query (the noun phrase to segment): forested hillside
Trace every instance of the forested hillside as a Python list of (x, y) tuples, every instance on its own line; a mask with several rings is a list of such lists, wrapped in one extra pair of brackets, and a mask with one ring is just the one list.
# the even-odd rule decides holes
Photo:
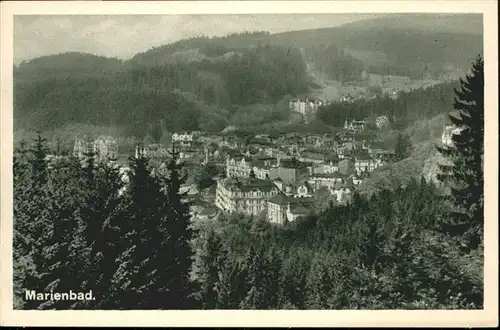
[[(135, 136), (145, 136), (149, 123), (156, 122), (164, 122), (166, 130), (213, 130), (218, 131), (224, 128), (230, 116), (226, 111), (232, 109), (236, 114), (239, 108), (230, 105), (242, 106), (261, 103), (276, 104), (285, 94), (294, 94), (307, 91), (308, 82), (304, 63), (299, 53), (295, 50), (272, 46), (256, 47), (221, 63), (207, 61), (185, 64), (176, 64), (148, 67), (141, 66), (123, 68), (119, 70), (97, 70), (84, 75), (72, 74), (65, 76), (66, 72), (64, 68), (55, 69), (55, 75), (39, 76), (29, 81), (23, 79), (25, 72), (15, 73), (15, 127), (36, 130), (52, 129), (68, 123), (77, 123), (128, 127)], [(16, 79), (18, 73), (22, 79)]]
[[(164, 130), (196, 130), (219, 131), (228, 125), (266, 127), (270, 129), (286, 130), (291, 118), (283, 108), (285, 98), (307, 94), (317, 82), (311, 77), (311, 70), (341, 84), (357, 83), (365, 74), (400, 75), (412, 78), (433, 77), (439, 79), (446, 72), (456, 73), (466, 70), (470, 62), (482, 49), (480, 17), (458, 16), (450, 19), (456, 27), (462, 22), (469, 27), (452, 31), (441, 23), (439, 17), (421, 15), (395, 16), (361, 21), (332, 28), (271, 34), (267, 32), (249, 32), (220, 37), (200, 37), (183, 40), (144, 51), (125, 61), (82, 53), (67, 53), (43, 57), (24, 62), (14, 69), (14, 94), (15, 129), (40, 130), (44, 131), (75, 123), (105, 126), (122, 127), (130, 134), (139, 137), (146, 136), (150, 122), (162, 123)], [(427, 110), (428, 117), (440, 112), (449, 100), (445, 86), (435, 89), (403, 95), (396, 102), (383, 98), (363, 104), (333, 105), (321, 111), (319, 118), (306, 128), (323, 132), (329, 130), (324, 125), (336, 126), (347, 113), (352, 117), (389, 111), (399, 118), (409, 113), (409, 120)]]
[(354, 57), (362, 60), (365, 67), (370, 73), (407, 76), (413, 78), (421, 78), (427, 75), (438, 77), (450, 70), (465, 73), (470, 63), (483, 48), (482, 35), (482, 15), (447, 15), (443, 16), (428, 14), (400, 14), (359, 21), (332, 28), (297, 31), (270, 35), (269, 39), (281, 45), (308, 49), (322, 44), (328, 46), (332, 44), (338, 47), (343, 48)]
[(384, 96), (368, 100), (357, 100), (353, 102), (335, 102), (331, 104), (320, 108), (317, 115), (319, 119), (332, 126), (342, 126), (346, 118), (351, 118), (359, 120), (366, 118), (373, 118), (376, 116), (386, 115), (400, 127), (405, 127), (409, 124), (421, 119), (430, 118), (448, 111), (453, 108), (453, 102), (454, 88), (458, 87), (458, 81), (449, 82), (430, 87), (407, 92), (401, 92), (395, 100), (388, 96)]

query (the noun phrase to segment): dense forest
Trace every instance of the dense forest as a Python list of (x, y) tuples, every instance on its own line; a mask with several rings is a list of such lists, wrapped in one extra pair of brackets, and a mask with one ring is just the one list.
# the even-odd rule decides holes
[(423, 89), (423, 88), (407, 92), (400, 92), (396, 100), (388, 96), (383, 96), (367, 100), (356, 100), (352, 102), (335, 102), (320, 108), (318, 112), (317, 117), (327, 124), (334, 126), (342, 126), (346, 118), (361, 120), (365, 118), (373, 118), (377, 116), (386, 115), (393, 121), (398, 123), (401, 128), (412, 122), (420, 119), (429, 118), (450, 110), (453, 106), (454, 88), (459, 87), (459, 81), (453, 81), (455, 82), (445, 83)]
[(439, 77), (452, 67), (465, 73), (470, 63), (483, 48), (482, 36), (483, 25), (481, 15), (448, 15), (446, 19), (432, 14), (399, 14), (358, 21), (336, 27), (301, 31), (293, 31), (270, 35), (271, 42), (290, 47), (305, 48), (315, 47), (322, 44), (336, 43), (337, 47), (351, 51), (371, 72), (376, 74), (409, 76), (414, 79), (421, 79), (428, 75), (435, 78)]
[(218, 132), (228, 125), (251, 127), (259, 130), (327, 132), (346, 116), (338, 113), (349, 113), (350, 117), (392, 112), (399, 118), (398, 113), (420, 113), (426, 109), (432, 114), (449, 105), (447, 86), (405, 94), (400, 99), (408, 103), (386, 99), (343, 105), (335, 104), (321, 112), (319, 118), (306, 126), (293, 122), (283, 106), (287, 98), (307, 94), (315, 84), (307, 69), (306, 63), (326, 77), (344, 83), (354, 83), (361, 78), (362, 72), (385, 75), (401, 75), (412, 78), (432, 77), (439, 80), (447, 72), (465, 71), (471, 59), (482, 49), (480, 16), (447, 17), (458, 28), (453, 33), (437, 17), (396, 15), (350, 23), (340, 27), (272, 34), (265, 32), (243, 32), (221, 37), (196, 37), (153, 48), (137, 54), (128, 61), (74, 52), (46, 56), (23, 62), (14, 68), (14, 121), (15, 129), (48, 131), (72, 123), (120, 127), (126, 128), (126, 134), (141, 138), (147, 135), (151, 121), (161, 123), (163, 131), (180, 130), (200, 130)]
[(187, 64), (175, 64), (153, 67), (144, 66), (129, 68), (125, 70), (103, 70), (94, 74), (64, 76), (64, 70), (55, 71), (55, 75), (28, 81), (15, 78), (15, 127), (36, 130), (52, 129), (71, 122), (115, 126), (124, 126), (132, 129), (132, 135), (145, 136), (148, 123), (161, 121), (165, 123), (165, 130), (198, 130), (219, 131), (224, 128), (230, 115), (225, 109), (237, 111), (232, 105), (244, 107), (248, 105), (261, 103), (274, 104), (287, 94), (295, 94), (307, 91), (308, 83), (304, 64), (300, 54), (295, 50), (269, 46), (262, 46), (233, 57), (221, 63), (207, 61), (195, 62)]
[(320, 44), (306, 49), (305, 52), (307, 57), (307, 61), (314, 64), (314, 68), (329, 78), (341, 82), (339, 83), (350, 82), (354, 82), (360, 80), (362, 71), (365, 69), (365, 64), (360, 60), (348, 54), (346, 54), (344, 48), (340, 48), (335, 44), (331, 44), (327, 46), (324, 44)]
[[(484, 202), (483, 179), (484, 76), (482, 59), (478, 58), (470, 75), (462, 79), (453, 105), (461, 116), (449, 116), (464, 131), (454, 137), (455, 145), (439, 149), (455, 166), (443, 165), (443, 176), (452, 189), (450, 195), (444, 195), (424, 180), (412, 180), (406, 185), (381, 190), (368, 197), (354, 194), (352, 203), (346, 206), (334, 205), (282, 227), (272, 225), (259, 218), (227, 216), (215, 222), (191, 222), (186, 197), (178, 192), (185, 179), (182, 163), (178, 163), (175, 149), (166, 165), (167, 173), (157, 171), (143, 155), (131, 158), (128, 185), (124, 186), (119, 170), (111, 164), (96, 164), (93, 154), (89, 153), (83, 163), (57, 147), (51, 152), (57, 157), (49, 161), (46, 141), (40, 136), (28, 146), (17, 149), (14, 158), (14, 286), (16, 308), (37, 309), (318, 309), (477, 309), (483, 308), (483, 242)], [(23, 299), (25, 288), (43, 292), (93, 291), (95, 300), (80, 301), (54, 300), (47, 302)]]

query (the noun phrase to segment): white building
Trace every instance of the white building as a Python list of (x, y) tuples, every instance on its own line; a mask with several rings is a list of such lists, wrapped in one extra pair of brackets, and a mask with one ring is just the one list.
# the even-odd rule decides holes
[(309, 215), (312, 211), (313, 206), (311, 198), (296, 198), (287, 196), (282, 194), (278, 194), (272, 198), (268, 201), (267, 218), (270, 223), (278, 224), (282, 225), (286, 222), (291, 222), (295, 221), (298, 217), (305, 216)]
[(455, 125), (447, 125), (443, 127), (442, 139), (441, 137), (442, 142), (445, 146), (452, 147), (454, 146), (453, 137), (455, 135), (459, 135), (462, 131), (464, 129)]
[(87, 154), (92, 153), (94, 154), (97, 161), (106, 161), (112, 159), (116, 159), (118, 156), (118, 147), (116, 139), (110, 136), (106, 136), (101, 135), (97, 139), (93, 140), (86, 138), (81, 139), (77, 138), (75, 141), (73, 152), (74, 156), (80, 158), (84, 158)]
[(376, 118), (375, 123), (376, 127), (379, 129), (380, 129), (388, 125), (389, 124), (389, 120), (388, 116), (384, 115)]
[(100, 136), (93, 142), (93, 147), (96, 157), (99, 161), (103, 161), (111, 159), (116, 159), (118, 155), (118, 147), (116, 139), (110, 136)]
[(88, 138), (84, 137), (85, 138), (77, 138), (76, 137), (73, 151), (73, 155), (81, 159), (85, 157), (85, 155), (90, 153), (93, 152), (94, 148), (93, 147), (93, 143)]
[(364, 131), (366, 126), (366, 122), (364, 121), (360, 121), (354, 120), (348, 121), (346, 118), (344, 125), (344, 129), (354, 132), (358, 132), (357, 133)]
[(287, 210), (289, 202), (289, 198), (283, 194), (279, 194), (268, 200), (267, 218), (270, 223), (281, 224), (285, 223), (287, 220)]
[(226, 163), (226, 177), (231, 178), (249, 178), (252, 171), (257, 179), (265, 180), (269, 180), (272, 175), (272, 169), (277, 167), (277, 163), (274, 163), (272, 159), (259, 159), (253, 160), (248, 157), (242, 157), (240, 158), (227, 158)]
[(145, 146), (139, 145), (137, 145), (135, 151), (135, 155), (136, 159), (139, 155), (142, 155), (151, 158), (165, 158), (169, 156), (169, 152), (168, 151), (163, 145), (159, 144), (150, 144)]
[(383, 161), (379, 158), (380, 159), (374, 159), (369, 156), (365, 155), (357, 155), (355, 158), (354, 166), (355, 170), (358, 175), (365, 172), (371, 172), (376, 169), (384, 165)]
[(328, 188), (333, 186), (337, 183), (343, 183), (345, 179), (345, 176), (344, 176), (338, 172), (332, 172), (334, 173), (324, 174), (314, 174), (308, 179), (308, 183), (314, 190), (318, 190), (322, 187), (324, 187)]
[(338, 183), (333, 186), (328, 188), (330, 192), (334, 197), (337, 203), (341, 205), (344, 205), (348, 203), (352, 200), (353, 191), (354, 189), (348, 185), (340, 183)]
[(313, 174), (331, 174), (339, 171), (339, 169), (338, 164), (331, 161), (328, 163), (324, 163), (314, 164), (312, 165), (310, 173)]
[(267, 201), (278, 194), (279, 192), (278, 188), (270, 181), (255, 179), (237, 180), (229, 178), (217, 181), (215, 205), (224, 212), (231, 213), (239, 213), (249, 215), (256, 215), (262, 212), (267, 212)]
[(309, 101), (311, 100), (307, 99), (304, 101), (297, 99), (298, 100), (293, 100), (289, 101), (289, 105), (290, 109), (301, 114), (305, 117), (314, 116), (319, 108), (319, 107), (323, 105), (323, 102), (317, 100), (315, 101)]
[(172, 135), (172, 143), (179, 146), (184, 146), (191, 147), (195, 139), (193, 133), (185, 132), (177, 133), (177, 132)]

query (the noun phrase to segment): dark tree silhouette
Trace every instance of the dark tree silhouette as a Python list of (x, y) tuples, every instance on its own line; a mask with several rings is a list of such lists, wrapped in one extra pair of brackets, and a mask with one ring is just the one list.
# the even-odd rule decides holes
[(460, 79), (461, 88), (455, 90), (456, 96), (454, 103), (455, 112), (450, 113), (449, 117), (451, 121), (461, 132), (452, 136), (452, 146), (438, 147), (439, 151), (450, 160), (451, 164), (440, 166), (442, 173), (439, 177), (451, 184), (452, 198), (455, 205), (455, 211), (449, 216), (449, 222), (445, 224), (446, 229), (450, 234), (461, 238), (466, 246), (473, 249), (479, 245), (483, 238), (484, 208), (483, 160), (484, 154), (484, 63), (482, 57), (478, 56), (472, 66), (472, 70), (464, 79)]

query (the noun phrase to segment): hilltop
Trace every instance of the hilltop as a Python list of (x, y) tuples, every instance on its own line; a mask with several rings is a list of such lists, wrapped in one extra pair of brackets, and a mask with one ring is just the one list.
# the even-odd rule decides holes
[[(122, 127), (130, 134), (140, 137), (146, 135), (151, 123), (162, 125), (165, 131), (199, 129), (217, 132), (229, 125), (263, 127), (263, 126), (284, 128), (295, 120), (283, 106), (290, 97), (312, 97), (337, 99), (352, 91), (362, 93), (375, 87), (383, 91), (403, 87), (407, 89), (435, 84), (463, 74), (475, 56), (482, 51), (482, 32), (480, 15), (447, 16), (445, 22), (440, 15), (395, 15), (355, 22), (332, 28), (277, 33), (257, 32), (234, 34), (223, 37), (203, 37), (186, 39), (139, 53), (126, 61), (83, 53), (67, 53), (41, 57), (21, 64), (14, 69), (15, 97), (15, 129), (48, 130), (69, 124), (83, 124)], [(317, 122), (321, 130), (328, 129)]]

